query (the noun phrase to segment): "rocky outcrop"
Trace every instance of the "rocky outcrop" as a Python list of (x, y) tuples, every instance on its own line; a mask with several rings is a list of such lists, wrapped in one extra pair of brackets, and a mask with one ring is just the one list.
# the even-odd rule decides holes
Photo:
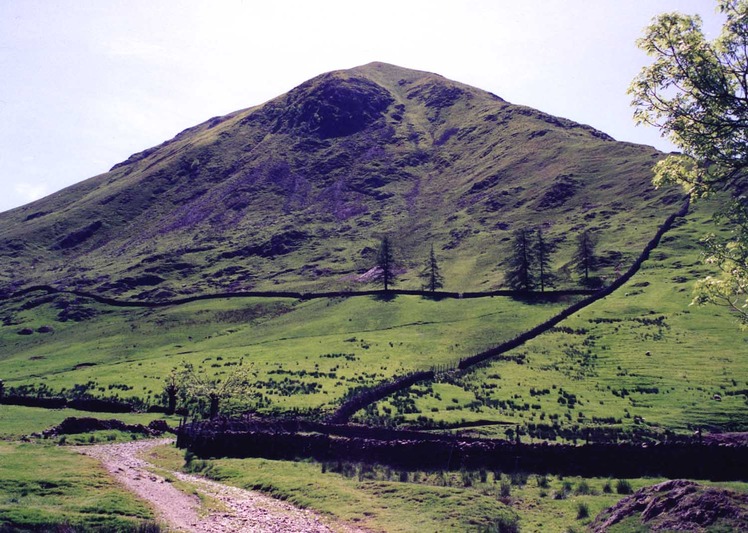
[(623, 499), (615, 505), (599, 514), (590, 528), (595, 532), (606, 532), (613, 526), (625, 521), (632, 526), (644, 526), (653, 531), (702, 531), (706, 529), (724, 531), (744, 531), (748, 529), (748, 495), (714, 487), (706, 487), (688, 480), (670, 480), (659, 484), (641, 489), (634, 494)]

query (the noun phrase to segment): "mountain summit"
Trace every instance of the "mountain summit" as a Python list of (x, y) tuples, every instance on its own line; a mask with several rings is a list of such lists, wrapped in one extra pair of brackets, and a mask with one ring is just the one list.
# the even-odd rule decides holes
[[(675, 195), (654, 191), (650, 185), (652, 164), (662, 155), (653, 148), (618, 142), (593, 128), (510, 103), (493, 94), (433, 74), (376, 62), (359, 67), (323, 74), (266, 103), (206, 121), (153, 148), (137, 153), (107, 172), (28, 205), (0, 214), (0, 257), (6, 267), (0, 274), (0, 286), (7, 291), (42, 282), (127, 297), (162, 298), (198, 292), (280, 288), (291, 290), (347, 288), (372, 266), (377, 244), (384, 234), (394, 238), (403, 287), (416, 288), (416, 275), (433, 244), (445, 272), (447, 290), (491, 289), (501, 286), (511, 230), (542, 225), (560, 248), (559, 267), (570, 254), (576, 232), (595, 227), (610, 264), (635, 256), (660, 219), (662, 202), (673, 202)], [(620, 231), (637, 225), (638, 232)]]

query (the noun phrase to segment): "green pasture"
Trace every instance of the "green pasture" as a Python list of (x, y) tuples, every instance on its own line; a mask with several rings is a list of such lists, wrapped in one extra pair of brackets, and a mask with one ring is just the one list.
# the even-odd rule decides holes
[[(498, 344), (545, 320), (575, 300), (533, 304), (503, 297), (435, 300), (411, 296), (308, 300), (249, 298), (213, 300), (155, 309), (109, 307), (76, 297), (36, 295), (3, 303), (0, 331), (0, 377), (7, 387), (25, 387), (26, 392), (135, 399), (146, 405), (161, 404), (164, 376), (184, 362), (192, 363), (201, 374), (221, 378), (241, 366), (248, 369), (252, 383), (250, 394), (223, 404), (228, 412), (251, 409), (263, 412), (318, 409), (331, 410), (349, 390), (374, 385), (411, 371), (453, 365), (459, 360)], [(690, 306), (692, 282), (710, 272), (701, 259), (698, 243), (709, 217), (709, 206), (699, 206), (688, 219), (669, 232), (640, 271), (626, 286), (568, 319), (546, 333), (494, 361), (463, 373), (440, 373), (437, 382), (418, 385), (355, 415), (360, 421), (469, 429), (481, 435), (555, 439), (606, 429), (663, 436), (666, 432), (719, 431), (747, 429), (746, 398), (748, 391), (748, 337), (724, 308)], [(71, 309), (86, 319), (61, 321), (61, 308)]]
[(577, 428), (581, 436), (589, 429), (614, 428), (663, 436), (668, 431), (684, 433), (700, 428), (706, 431), (748, 431), (748, 332), (741, 330), (728, 310), (712, 306), (690, 306), (692, 281), (710, 273), (701, 260), (697, 240), (705, 215), (699, 211), (670, 232), (640, 271), (625, 287), (562, 322), (559, 326), (507, 354), (502, 359), (460, 374), (446, 374), (437, 383), (423, 385), (386, 399), (367, 412), (358, 414), (359, 419), (397, 417), (412, 424), (431, 426), (471, 427), (478, 435), (513, 436), (518, 429), (525, 438), (549, 438), (547, 429)]
[[(528, 304), (498, 297), (473, 300), (446, 299), (438, 301), (412, 296), (400, 296), (387, 300), (374, 297), (303, 301), (288, 299), (230, 299), (200, 302), (158, 310), (115, 309), (89, 302), (80, 304), (98, 314), (82, 323), (58, 322), (54, 301), (23, 310), (17, 301), (4, 307), (16, 324), (0, 328), (0, 373), (7, 387), (24, 386), (69, 395), (82, 390), (99, 397), (137, 398), (149, 404), (160, 403), (164, 377), (183, 362), (190, 362), (201, 372), (221, 377), (241, 365), (249, 368), (254, 379), (252, 396), (243, 400), (243, 406), (261, 409), (331, 408), (350, 388), (373, 385), (397, 375), (434, 366), (456, 364), (459, 359), (493, 346), (546, 319), (571, 302)], [(54, 333), (37, 333), (44, 325), (52, 325)], [(33, 335), (18, 335), (22, 328), (34, 329)]]

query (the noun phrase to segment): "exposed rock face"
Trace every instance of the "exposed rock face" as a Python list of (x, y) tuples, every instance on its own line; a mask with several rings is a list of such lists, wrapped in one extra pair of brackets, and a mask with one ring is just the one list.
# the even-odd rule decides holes
[(363, 77), (341, 78), (328, 74), (304, 84), (290, 93), (273, 129), (277, 131), (286, 128), (301, 134), (311, 134), (322, 139), (348, 136), (369, 127), (382, 117), (384, 112), (393, 101), (392, 95), (384, 88)]
[(641, 489), (634, 494), (623, 499), (615, 505), (598, 515), (591, 527), (594, 532), (604, 533), (613, 526), (627, 520), (634, 520), (636, 526), (643, 525), (653, 531), (703, 531), (707, 528), (715, 527), (725, 531), (748, 531), (748, 495), (723, 489), (703, 486), (687, 480), (672, 480)]

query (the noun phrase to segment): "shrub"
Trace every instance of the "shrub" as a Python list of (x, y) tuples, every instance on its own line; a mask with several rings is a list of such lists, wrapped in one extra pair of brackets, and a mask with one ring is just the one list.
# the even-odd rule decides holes
[(619, 479), (616, 483), (616, 492), (619, 494), (624, 495), (633, 494), (633, 489), (629, 481), (624, 479)]
[(587, 504), (583, 502), (579, 502), (577, 506), (577, 519), (581, 519), (588, 518), (589, 516), (589, 509)]
[(554, 494), (554, 499), (559, 500), (565, 500), (572, 491), (573, 486), (571, 482), (567, 481), (563, 481), (561, 489)]
[(507, 480), (503, 479), (501, 480), (500, 489), (500, 496), (503, 498), (507, 498), (511, 496), (511, 483)]
[(501, 516), (486, 527), (481, 529), (482, 532), (487, 533), (518, 533), (520, 530), (518, 522), (519, 522), (518, 517), (514, 516), (509, 517), (505, 516)]
[(523, 487), (527, 482), (529, 475), (525, 472), (518, 471), (511, 474), (511, 483), (519, 487)]
[(587, 495), (592, 493), (592, 492), (589, 485), (586, 480), (581, 480), (575, 489), (575, 493), (578, 495)]

